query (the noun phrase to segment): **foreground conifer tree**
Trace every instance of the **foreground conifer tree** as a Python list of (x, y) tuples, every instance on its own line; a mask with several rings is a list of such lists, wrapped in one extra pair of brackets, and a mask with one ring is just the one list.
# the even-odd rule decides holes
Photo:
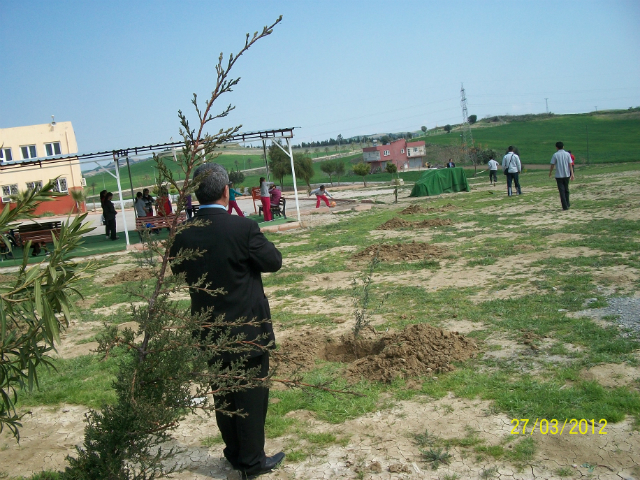
[[(211, 343), (211, 335), (204, 342), (194, 333), (206, 326), (213, 332), (225, 332), (240, 322), (250, 323), (253, 319), (242, 319), (231, 323), (209, 311), (195, 316), (170, 297), (189, 291), (183, 277), (171, 275), (169, 265), (200, 256), (199, 251), (182, 251), (175, 259), (169, 255), (176, 233), (198, 223), (180, 224), (177, 215), (171, 222), (169, 238), (164, 241), (153, 240), (153, 236), (145, 234), (147, 268), (153, 269), (151, 285), (143, 283), (132, 292), (132, 301), (144, 301), (144, 307), (132, 307), (131, 319), (139, 325), (137, 331), (108, 326), (99, 343), (99, 351), (105, 355), (116, 355), (120, 362), (119, 371), (114, 386), (118, 398), (115, 404), (87, 414), (84, 444), (77, 448), (77, 456), (68, 458), (69, 465), (63, 476), (67, 479), (125, 479), (148, 480), (165, 476), (180, 468), (172, 459), (178, 451), (164, 448), (172, 432), (186, 415), (197, 410), (209, 411), (215, 409), (210, 397), (254, 386), (263, 380), (254, 378), (257, 372), (246, 373), (238, 364), (223, 372), (218, 364), (208, 365), (208, 359), (222, 352), (246, 352), (255, 346), (250, 339), (224, 334)], [(160, 158), (155, 157), (158, 174), (158, 187), (173, 187), (179, 194), (176, 211), (184, 211), (187, 196), (195, 191), (199, 178), (192, 178), (193, 172), (199, 165), (216, 157), (216, 149), (240, 130), (241, 126), (223, 129), (212, 135), (205, 133), (205, 127), (212, 121), (226, 117), (233, 108), (230, 104), (218, 114), (211, 113), (214, 104), (224, 94), (230, 92), (240, 79), (230, 77), (230, 73), (238, 58), (258, 41), (272, 33), (272, 29), (281, 21), (282, 17), (252, 36), (247, 35), (244, 47), (224, 63), (222, 53), (216, 67), (217, 76), (215, 88), (203, 106), (199, 105), (195, 93), (192, 101), (198, 120), (196, 128), (191, 127), (185, 113), (179, 112), (180, 130), (184, 143), (178, 162), (185, 180), (181, 185)], [(225, 294), (208, 288), (207, 279), (203, 277), (196, 287), (213, 295)]]

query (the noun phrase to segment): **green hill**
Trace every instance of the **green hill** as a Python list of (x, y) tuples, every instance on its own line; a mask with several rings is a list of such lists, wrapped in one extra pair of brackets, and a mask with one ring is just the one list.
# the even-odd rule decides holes
[[(635, 161), (640, 160), (640, 111), (634, 109), (630, 111), (593, 112), (588, 114), (562, 115), (543, 115), (516, 117), (506, 117), (509, 123), (501, 124), (491, 123), (490, 119), (480, 121), (471, 128), (475, 145), (496, 150), (500, 154), (504, 153), (510, 144), (518, 147), (523, 163), (547, 164), (555, 151), (555, 142), (563, 141), (566, 149), (571, 150), (579, 163), (586, 162), (588, 157), (589, 163), (611, 163)], [(421, 136), (416, 140), (424, 140), (427, 144), (444, 145), (457, 145), (461, 143), (460, 130), (457, 126), (449, 134), (443, 133)]]

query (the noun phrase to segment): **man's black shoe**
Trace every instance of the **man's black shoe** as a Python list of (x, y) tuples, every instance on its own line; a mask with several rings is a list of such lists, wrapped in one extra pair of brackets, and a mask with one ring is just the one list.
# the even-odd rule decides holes
[(280, 452), (270, 457), (266, 457), (265, 466), (259, 471), (255, 473), (249, 474), (244, 473), (243, 479), (253, 479), (259, 476), (270, 472), (274, 469), (284, 460), (285, 456), (285, 452)]

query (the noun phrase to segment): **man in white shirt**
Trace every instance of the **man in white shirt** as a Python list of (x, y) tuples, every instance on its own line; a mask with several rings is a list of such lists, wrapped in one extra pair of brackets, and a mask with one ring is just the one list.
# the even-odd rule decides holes
[(514, 147), (509, 145), (507, 154), (503, 158), (502, 163), (502, 167), (507, 176), (508, 196), (512, 196), (512, 182), (515, 183), (516, 190), (518, 195), (521, 195), (521, 189), (519, 181), (519, 173), (521, 173), (521, 164), (519, 156), (514, 153)]
[(557, 142), (556, 145), (557, 152), (552, 156), (549, 177), (550, 178), (555, 166), (556, 170), (555, 177), (560, 195), (561, 203), (563, 210), (568, 210), (570, 206), (569, 195), (569, 181), (574, 179), (574, 166), (571, 160), (571, 155), (564, 150), (563, 142)]
[(497, 176), (498, 162), (494, 160), (492, 156), (488, 163), (489, 172), (490, 184), (496, 185), (497, 183)]

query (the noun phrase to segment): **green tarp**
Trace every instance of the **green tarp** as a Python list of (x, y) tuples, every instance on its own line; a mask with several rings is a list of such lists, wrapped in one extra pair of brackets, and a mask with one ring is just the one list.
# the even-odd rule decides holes
[(411, 192), (410, 197), (416, 197), (438, 195), (444, 193), (451, 193), (463, 191), (470, 191), (464, 170), (459, 167), (454, 168), (432, 169), (425, 172), (415, 184)]

